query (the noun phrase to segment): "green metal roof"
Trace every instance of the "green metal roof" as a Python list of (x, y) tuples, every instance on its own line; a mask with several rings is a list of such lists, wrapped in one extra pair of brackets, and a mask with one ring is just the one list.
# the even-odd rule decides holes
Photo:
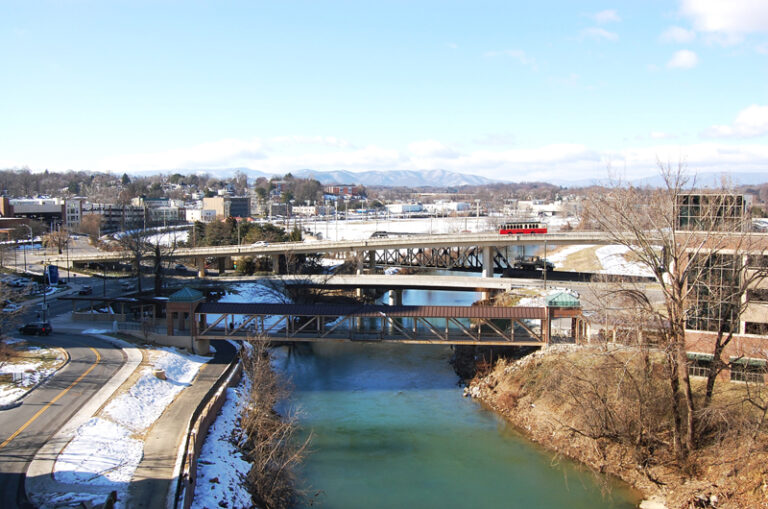
[(577, 308), (581, 306), (578, 298), (569, 293), (565, 292), (562, 292), (546, 297), (546, 303), (547, 307)]
[(189, 288), (185, 287), (169, 296), (169, 302), (194, 302), (200, 300), (204, 298), (202, 292)]

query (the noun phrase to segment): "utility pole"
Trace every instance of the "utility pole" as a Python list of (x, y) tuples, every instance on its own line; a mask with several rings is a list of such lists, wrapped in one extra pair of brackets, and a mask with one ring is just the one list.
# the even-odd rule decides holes
[[(26, 274), (27, 270), (26, 251), (27, 251), (26, 247), (22, 244), (24, 259), (24, 273)], [(29, 238), (30, 244), (31, 246), (32, 236), (32, 230), (30, 226), (26, 224), (21, 225), (25, 227), (28, 229), (29, 233)]]

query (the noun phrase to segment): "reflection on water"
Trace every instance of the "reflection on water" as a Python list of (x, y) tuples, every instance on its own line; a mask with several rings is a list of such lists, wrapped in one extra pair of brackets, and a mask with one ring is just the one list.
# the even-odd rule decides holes
[[(611, 498), (603, 498), (591, 475), (566, 462), (554, 467), (550, 456), (515, 434), (495, 415), (484, 410), (474, 401), (464, 398), (448, 360), (451, 354), (450, 348), (441, 346), (343, 343), (281, 348), (276, 365), (294, 384), (292, 403), (302, 410), (302, 426), (313, 434), (312, 451), (302, 469), (302, 478), (312, 493), (320, 491), (321, 506), (328, 508), (529, 508), (629, 508), (635, 506), (626, 490), (615, 489)], [(475, 293), (405, 291), (403, 304), (467, 305), (477, 298)]]

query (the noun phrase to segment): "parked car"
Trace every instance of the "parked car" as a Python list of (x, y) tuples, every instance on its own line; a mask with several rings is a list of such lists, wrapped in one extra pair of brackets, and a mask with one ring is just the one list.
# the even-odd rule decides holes
[(10, 302), (7, 302), (2, 309), (3, 314), (4, 313), (12, 313), (17, 311), (21, 309), (23, 307), (18, 304)]
[(78, 291), (78, 294), (83, 295), (89, 295), (93, 293), (93, 288), (90, 286), (86, 286), (88, 285), (84, 286)]
[(174, 268), (178, 271), (185, 271), (187, 270), (186, 265), (178, 263), (180, 264), (176, 264)]
[(27, 335), (47, 335), (51, 334), (52, 330), (50, 323), (46, 322), (34, 322), (32, 323), (28, 323), (23, 326), (19, 328), (19, 333)]

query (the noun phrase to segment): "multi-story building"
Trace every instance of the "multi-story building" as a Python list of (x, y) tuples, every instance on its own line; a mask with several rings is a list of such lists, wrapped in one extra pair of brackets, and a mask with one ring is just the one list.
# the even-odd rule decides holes
[(186, 209), (186, 218), (187, 222), (201, 222), (208, 223), (214, 221), (216, 217), (216, 211), (208, 209)]
[(730, 339), (724, 351), (723, 360), (731, 363), (731, 369), (725, 373), (734, 381), (763, 381), (768, 359), (768, 238), (761, 234), (750, 233), (747, 229), (749, 200), (742, 195), (718, 193), (692, 193), (678, 197), (677, 228), (690, 231), (692, 235), (701, 232), (699, 242), (693, 243), (689, 253), (691, 266), (688, 279), (690, 301), (687, 317), (686, 342), (692, 364), (691, 375), (705, 375), (711, 367), (713, 347), (718, 337)]
[(207, 197), (203, 198), (203, 209), (214, 210), (216, 215), (222, 217), (250, 217), (251, 213), (250, 203), (251, 199), (248, 197), (215, 196), (217, 197)]
[(60, 224), (65, 220), (65, 201), (61, 198), (15, 198), (7, 201), (11, 208), (3, 213), (10, 217), (34, 219), (49, 225)]

